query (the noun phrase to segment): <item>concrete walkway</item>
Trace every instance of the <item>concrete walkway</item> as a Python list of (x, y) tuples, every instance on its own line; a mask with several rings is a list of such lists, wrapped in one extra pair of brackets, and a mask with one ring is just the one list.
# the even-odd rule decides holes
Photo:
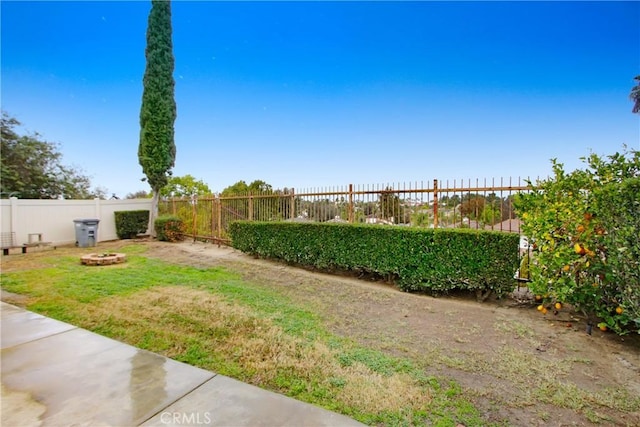
[(1, 374), (2, 392), (0, 425), (9, 427), (36, 426), (250, 426), (357, 426), (363, 425), (344, 416), (204, 370), (160, 356), (2, 302), (1, 307)]

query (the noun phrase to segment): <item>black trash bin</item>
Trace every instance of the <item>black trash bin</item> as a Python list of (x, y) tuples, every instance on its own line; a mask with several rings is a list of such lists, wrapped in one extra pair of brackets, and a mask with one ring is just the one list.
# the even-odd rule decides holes
[(76, 242), (76, 246), (81, 247), (92, 247), (96, 246), (97, 240), (98, 225), (100, 220), (98, 219), (74, 219), (75, 228)]

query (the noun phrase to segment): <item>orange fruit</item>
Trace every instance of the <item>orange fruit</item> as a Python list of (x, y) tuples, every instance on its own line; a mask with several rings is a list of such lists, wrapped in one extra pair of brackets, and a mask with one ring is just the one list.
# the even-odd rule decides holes
[(585, 227), (581, 224), (577, 226), (577, 231), (580, 233), (584, 232), (585, 228)]
[(542, 314), (546, 314), (548, 311), (547, 309), (543, 307), (542, 312), (541, 310)]
[(603, 324), (601, 324), (600, 326), (599, 324), (599, 329), (602, 331), (607, 331), (607, 326)]
[(577, 242), (574, 246), (574, 251), (578, 254), (582, 254), (584, 250), (582, 246), (578, 243)]
[(584, 213), (584, 218), (586, 221), (590, 221), (592, 218), (592, 214), (588, 212)]
[(538, 311), (542, 311), (546, 309), (545, 308), (543, 305), (539, 305), (537, 308)]
[(540, 295), (536, 295), (535, 298), (536, 301), (540, 301), (542, 300), (542, 296)]
[(570, 270), (570, 266), (568, 265), (564, 265), (566, 266), (563, 266), (562, 270), (566, 272)]
[(555, 304), (555, 308), (558, 310), (560, 310), (562, 308), (562, 304), (560, 302), (556, 302)]
[(624, 310), (622, 307), (618, 306), (615, 310), (617, 314), (622, 314)]

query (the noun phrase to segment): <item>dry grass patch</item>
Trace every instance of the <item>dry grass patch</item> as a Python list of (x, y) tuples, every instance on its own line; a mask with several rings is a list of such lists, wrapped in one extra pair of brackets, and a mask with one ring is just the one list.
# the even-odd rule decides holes
[(428, 410), (432, 393), (412, 375), (400, 372), (379, 373), (359, 361), (346, 365), (340, 361), (341, 350), (331, 348), (322, 341), (309, 342), (287, 334), (270, 320), (258, 317), (253, 311), (207, 291), (174, 286), (147, 289), (125, 296), (116, 296), (105, 298), (83, 308), (80, 317), (84, 319), (81, 326), (105, 333), (117, 339), (158, 352), (177, 360), (193, 362), (192, 357), (198, 356), (198, 365), (225, 375), (231, 375), (257, 385), (273, 389), (290, 387), (282, 381), (290, 378), (303, 385), (299, 394), (323, 392), (334, 405), (374, 414), (393, 412)]
[(370, 412), (384, 411), (397, 412), (407, 408), (415, 410), (427, 409), (431, 399), (431, 393), (420, 387), (410, 375), (400, 373), (386, 376), (373, 372), (361, 363), (357, 363), (352, 366), (339, 369), (340, 375), (344, 380), (345, 384), (338, 394), (339, 398), (350, 405), (358, 404)]

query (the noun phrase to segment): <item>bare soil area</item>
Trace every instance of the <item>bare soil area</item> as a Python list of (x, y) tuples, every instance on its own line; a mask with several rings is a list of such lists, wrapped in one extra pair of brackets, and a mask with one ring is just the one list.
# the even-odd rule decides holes
[(171, 262), (201, 267), (222, 266), (240, 273), (246, 280), (274, 289), (318, 313), (332, 332), (393, 355), (412, 359), (431, 374), (456, 380), (490, 420), (521, 426), (542, 425), (568, 426), (573, 425), (640, 425), (640, 414), (637, 407), (640, 394), (640, 340), (635, 336), (623, 338), (594, 329), (591, 335), (587, 335), (585, 319), (563, 309), (557, 314), (542, 315), (531, 306), (523, 306), (510, 299), (480, 303), (472, 299), (449, 297), (436, 298), (402, 292), (388, 284), (317, 273), (271, 261), (256, 259), (228, 247), (199, 243), (184, 242), (179, 244), (150, 243), (148, 255)]
[[(275, 262), (253, 258), (228, 247), (188, 242), (172, 244), (142, 240), (148, 248), (146, 255), (173, 263), (203, 268), (220, 266), (241, 274), (244, 279), (275, 291), (318, 314), (332, 333), (349, 338), (365, 346), (412, 360), (429, 374), (456, 381), (488, 420), (519, 426), (579, 426), (602, 425), (640, 426), (640, 336), (621, 337), (595, 329), (587, 335), (585, 319), (567, 310), (542, 315), (531, 305), (522, 305), (509, 298), (481, 303), (466, 297), (433, 297), (402, 292), (389, 284), (313, 272)], [(99, 245), (113, 250), (131, 242), (112, 242)], [(10, 300), (19, 296), (3, 294), (3, 300)]]

